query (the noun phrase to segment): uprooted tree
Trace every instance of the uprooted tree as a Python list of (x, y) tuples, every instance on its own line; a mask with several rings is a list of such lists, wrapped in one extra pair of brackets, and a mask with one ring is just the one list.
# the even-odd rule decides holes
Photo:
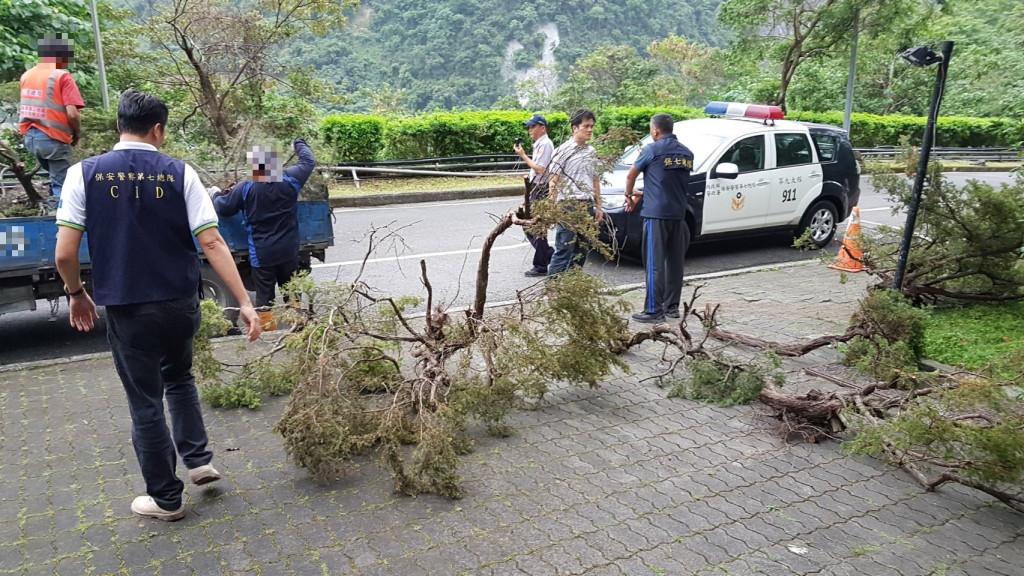
[[(293, 387), (287, 408), (276, 426), (289, 456), (315, 478), (326, 480), (340, 476), (355, 459), (375, 452), (394, 473), (396, 490), (409, 494), (432, 492), (455, 498), (463, 494), (457, 471), (460, 454), (471, 448), (468, 424), (480, 421), (494, 434), (509, 434), (503, 417), (527, 398), (542, 398), (552, 381), (595, 386), (614, 369), (629, 370), (619, 356), (631, 348), (651, 343), (664, 347), (665, 370), (652, 378), (673, 382), (670, 396), (734, 405), (760, 399), (780, 421), (780, 433), (815, 441), (854, 433), (849, 452), (883, 456), (907, 470), (929, 491), (951, 481), (983, 491), (1024, 512), (1020, 490), (1024, 473), (1024, 405), (1019, 382), (991, 382), (972, 374), (929, 374), (919, 369), (923, 338), (922, 313), (899, 293), (874, 289), (864, 298), (846, 333), (793, 344), (774, 343), (729, 332), (719, 327), (717, 305), (697, 306), (698, 290), (684, 303), (680, 322), (630, 334), (623, 318), (624, 303), (604, 292), (599, 281), (579, 272), (568, 273), (519, 292), (517, 304), (501, 310), (486, 309), (490, 248), (501, 233), (518, 224), (542, 233), (553, 221), (568, 225), (595, 243), (599, 232), (590, 216), (543, 201), (531, 207), (528, 200), (519, 210), (496, 219), (496, 226), (484, 242), (472, 306), (457, 310), (436, 301), (425, 264), (420, 262), (426, 313), (421, 318), (410, 312), (421, 300), (382, 295), (358, 279), (349, 284), (319, 283), (301, 277), (285, 290), (293, 301), (303, 305), (279, 307), (282, 322), (291, 323), (291, 330), (278, 338), (271, 351), (238, 367), (235, 384), (207, 384), (203, 387), (252, 401), (246, 394), (281, 393)], [(846, 361), (865, 370), (869, 383), (835, 380), (848, 387), (837, 392), (784, 393), (779, 360), (833, 345), (847, 346)], [(768, 352), (755, 362), (729, 352), (722, 343), (758, 348)], [(369, 249), (395, 239), (392, 232), (377, 230), (370, 234)], [(977, 187), (962, 190), (970, 206)], [(930, 226), (932, 214), (922, 213), (922, 224)]]
[(6, 141), (0, 139), (0, 168), (8, 168), (15, 176), (24, 192), (24, 198), (14, 198), (15, 191), (11, 192), (13, 198), (7, 198), (7, 193), (0, 194), (0, 212), (7, 216), (33, 216), (38, 215), (44, 204), (44, 200), (32, 181), (40, 167), (29, 170), (23, 160), (14, 148)]
[[(943, 179), (937, 168), (928, 178), (902, 293), (884, 289), (891, 284), (901, 230), (885, 229), (864, 240), (864, 262), (882, 281), (865, 296), (846, 333), (797, 344), (783, 344), (747, 337), (711, 327), (711, 337), (789, 356), (799, 356), (824, 346), (846, 342), (845, 360), (871, 379), (865, 384), (830, 378), (850, 389), (829, 393), (785, 394), (768, 381), (758, 397), (782, 422), (781, 430), (787, 435), (796, 433), (813, 440), (851, 430), (855, 437), (845, 446), (849, 452), (882, 456), (906, 470), (928, 491), (952, 481), (984, 492), (1024, 513), (1024, 365), (1016, 378), (997, 382), (965, 371), (951, 374), (921, 371), (925, 314), (913, 305), (1008, 301), (1024, 299), (1024, 180), (997, 188), (974, 181), (959, 189)], [(903, 176), (876, 175), (874, 183), (904, 207), (909, 196), (909, 185)]]
[[(556, 222), (575, 230), (583, 241), (610, 257), (610, 249), (600, 242), (598, 225), (587, 211), (565, 209), (564, 204), (543, 200), (531, 205), (528, 197), (519, 209), (496, 218), (494, 229), (484, 240), (471, 306), (460, 310), (436, 299), (425, 262), (419, 263), (425, 298), (400, 298), (381, 293), (361, 280), (362, 268), (351, 283), (316, 283), (307, 277), (296, 277), (282, 294), (300, 306), (279, 306), (280, 321), (292, 326), (267, 352), (240, 365), (226, 366), (236, 374), (233, 382), (219, 382), (222, 365), (212, 358), (207, 337), (197, 348), (197, 370), (204, 397), (218, 405), (256, 405), (261, 394), (291, 390), (289, 402), (274, 430), (282, 436), (286, 453), (315, 479), (325, 480), (338, 477), (358, 458), (374, 453), (393, 471), (396, 489), (409, 495), (427, 491), (454, 498), (463, 494), (457, 471), (460, 456), (473, 445), (466, 429), (472, 421), (481, 423), (494, 435), (510, 434), (503, 417), (525, 399), (543, 397), (552, 381), (595, 386), (614, 369), (627, 369), (614, 344), (628, 338), (624, 302), (604, 295), (601, 281), (575, 270), (519, 291), (516, 304), (499, 310), (486, 308), (491, 247), (500, 235), (515, 225), (540, 233)], [(395, 231), (376, 229), (368, 235), (366, 257), (401, 240)], [(201, 337), (222, 333), (227, 327), (217, 318), (205, 323)], [(414, 312), (421, 304), (426, 311), (422, 318)]]
[[(972, 180), (958, 188), (942, 176), (940, 164), (934, 162), (925, 181), (914, 237), (901, 292), (916, 304), (940, 305), (1021, 300), (1024, 296), (1024, 266), (1021, 259), (1024, 242), (1024, 180), (1019, 179), (1013, 184), (995, 186)], [(882, 286), (892, 286), (902, 230), (884, 227), (874, 235), (864, 238), (864, 264), (878, 276)], [(880, 173), (872, 176), (874, 186), (887, 192), (894, 206), (904, 207), (908, 204), (911, 192), (910, 180), (898, 174)]]

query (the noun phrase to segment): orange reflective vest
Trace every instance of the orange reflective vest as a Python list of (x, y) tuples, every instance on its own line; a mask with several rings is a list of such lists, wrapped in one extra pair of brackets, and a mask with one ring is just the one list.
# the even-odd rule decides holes
[(73, 138), (73, 132), (68, 119), (63, 96), (57, 85), (61, 75), (69, 73), (68, 70), (38, 65), (23, 73), (20, 84), (19, 130), (23, 135), (32, 127), (36, 127), (54, 140), (70, 144)]

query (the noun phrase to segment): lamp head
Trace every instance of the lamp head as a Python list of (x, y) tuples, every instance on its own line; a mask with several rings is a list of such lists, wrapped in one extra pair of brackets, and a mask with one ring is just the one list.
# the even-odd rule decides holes
[(929, 46), (922, 45), (905, 50), (900, 55), (903, 59), (915, 66), (922, 67), (928, 66), (940, 62), (944, 59), (940, 54), (936, 54)]

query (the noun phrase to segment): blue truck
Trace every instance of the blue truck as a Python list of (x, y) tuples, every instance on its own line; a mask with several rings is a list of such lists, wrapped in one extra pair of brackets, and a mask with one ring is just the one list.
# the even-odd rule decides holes
[[(0, 218), (0, 314), (36, 310), (38, 300), (49, 300), (52, 314), (56, 314), (63, 291), (63, 285), (54, 263), (57, 228), (54, 216), (40, 217)], [(324, 262), (326, 249), (334, 244), (333, 215), (328, 200), (298, 202), (297, 211), (300, 235), (300, 269), (309, 269), (313, 257)], [(247, 234), (242, 223), (242, 214), (220, 219), (219, 229), (231, 250), (246, 288), (252, 291)], [(237, 302), (216, 273), (204, 260), (201, 269), (203, 295), (214, 300), (224, 308), (237, 307)], [(91, 266), (86, 242), (82, 242), (80, 254), (82, 265), (82, 278), (87, 288), (91, 291)]]

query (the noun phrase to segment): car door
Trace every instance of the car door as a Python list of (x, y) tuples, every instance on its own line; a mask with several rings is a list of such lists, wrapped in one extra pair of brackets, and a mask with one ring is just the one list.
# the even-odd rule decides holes
[(774, 158), (774, 169), (770, 170), (771, 182), (771, 196), (767, 211), (766, 225), (771, 226), (792, 224), (796, 225), (808, 206), (820, 193), (823, 173), (807, 134), (781, 132), (772, 134)]
[(768, 153), (765, 133), (740, 139), (730, 146), (725, 151), (712, 165), (728, 162), (736, 164), (740, 173), (735, 179), (713, 178), (709, 169), (704, 205), (702, 233), (715, 233), (756, 228), (764, 226), (771, 190), (771, 181), (768, 173), (765, 169)]

